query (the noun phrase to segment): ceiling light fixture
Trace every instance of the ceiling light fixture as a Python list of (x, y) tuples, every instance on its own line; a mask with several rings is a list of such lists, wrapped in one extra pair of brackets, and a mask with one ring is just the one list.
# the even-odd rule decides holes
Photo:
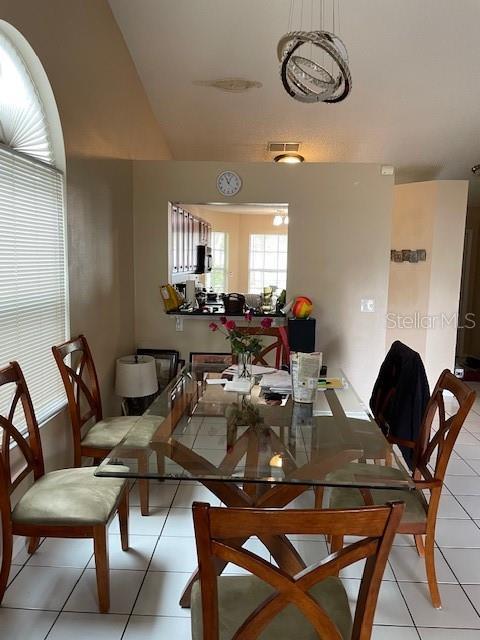
[(249, 80), (241, 78), (225, 78), (211, 81), (194, 81), (193, 84), (200, 86), (215, 88), (222, 91), (232, 93), (238, 93), (245, 92), (251, 89), (260, 88), (263, 86), (261, 82)]
[[(283, 86), (290, 96), (298, 101), (310, 103), (319, 102), (336, 103), (345, 99), (351, 91), (352, 81), (348, 63), (348, 54), (344, 43), (335, 32), (339, 30), (339, 0), (320, 0), (318, 14), (319, 30), (313, 30), (314, 16), (314, 2), (311, 0), (310, 21), (310, 31), (303, 30), (303, 0), (299, 7), (298, 30), (292, 30), (295, 13), (295, 0), (291, 0), (288, 31), (279, 41), (277, 48), (277, 54), (281, 65), (280, 70)], [(330, 3), (331, 11), (325, 5)], [(327, 31), (327, 25), (332, 29)]]
[(305, 158), (301, 155), (297, 153), (284, 153), (274, 157), (274, 161), (278, 163), (282, 163), (295, 164), (304, 162)]
[(276, 214), (273, 219), (273, 225), (275, 226), (288, 225), (289, 223), (289, 218), (288, 214), (284, 215), (282, 211), (283, 210), (278, 210)]

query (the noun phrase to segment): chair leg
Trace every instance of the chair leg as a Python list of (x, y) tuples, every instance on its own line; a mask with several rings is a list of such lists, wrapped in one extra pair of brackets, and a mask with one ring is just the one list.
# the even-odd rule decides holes
[(436, 575), (434, 551), (435, 549), (434, 542), (434, 536), (427, 534), (425, 542), (425, 562), (428, 584), (433, 606), (437, 609), (442, 609), (442, 604)]
[(323, 506), (324, 488), (323, 486), (318, 486), (314, 488), (315, 504), (315, 509), (322, 509)]
[(333, 553), (342, 550), (344, 545), (344, 537), (342, 536), (332, 536), (331, 539), (330, 549), (331, 553)]
[[(165, 456), (161, 453), (157, 451), (156, 455), (157, 463), (157, 470), (159, 475), (164, 475), (165, 473)], [(159, 482), (163, 482), (164, 480), (163, 478), (159, 478)]]
[(29, 538), (28, 547), (28, 553), (31, 554), (35, 553), (39, 546), (41, 538), (39, 537), (31, 537)]
[[(142, 516), (149, 516), (149, 479), (141, 479), (138, 480), (140, 499), (141, 512)], [(140, 474), (148, 474), (148, 464), (149, 464), (147, 456), (140, 456), (138, 460), (138, 466)]]
[(423, 535), (419, 534), (415, 534), (414, 537), (416, 547), (418, 554), (421, 558), (425, 556), (425, 547), (424, 542)]
[(122, 550), (128, 551), (129, 547), (128, 534), (128, 523), (129, 507), (128, 503), (129, 497), (129, 490), (128, 486), (124, 489), (124, 493), (119, 504), (118, 509), (119, 522), (121, 541)]
[(100, 613), (108, 613), (110, 606), (109, 562), (108, 555), (108, 551), (107, 530), (105, 525), (94, 526), (94, 550), (96, 573), (98, 600)]
[(140, 501), (141, 511), (142, 516), (149, 516), (149, 480), (143, 479), (138, 480), (139, 486)]
[(11, 565), (13, 545), (13, 536), (10, 528), (4, 520), (3, 524), (2, 541), (2, 561), (0, 571), (0, 602), (1, 604), (7, 586)]
[[(330, 538), (330, 553), (334, 553), (342, 550), (344, 545), (344, 537), (342, 536), (333, 536), (333, 534)], [(334, 574), (338, 577), (338, 571)]]

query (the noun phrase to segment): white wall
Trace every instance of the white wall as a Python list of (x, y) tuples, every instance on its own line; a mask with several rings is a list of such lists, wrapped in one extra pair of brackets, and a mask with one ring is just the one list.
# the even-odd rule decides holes
[(447, 321), (458, 312), (468, 186), (468, 181), (429, 181), (395, 186), (391, 245), (393, 249), (427, 249), (427, 262), (411, 263), (391, 263), (390, 270), (388, 310), (390, 314), (414, 318), (414, 327), (405, 324), (387, 330), (387, 349), (396, 338), (417, 350), (423, 359), (431, 387), (444, 368), (454, 369), (457, 334), (455, 323)]
[[(292, 167), (263, 163), (229, 163), (228, 168), (235, 170), (243, 177), (242, 191), (229, 201), (240, 203), (284, 202), (289, 204), (288, 296), (307, 294), (313, 299), (317, 321), (317, 347), (325, 352), (326, 359), (332, 366), (341, 365), (365, 400), (369, 397), (374, 380), (385, 352), (385, 321), (387, 298), (393, 176), (381, 176), (380, 165), (350, 164), (307, 164)], [(186, 359), (192, 350), (226, 351), (225, 343), (219, 335), (210, 334), (204, 319), (185, 320), (183, 333), (175, 332), (175, 319), (164, 314), (158, 286), (168, 281), (167, 264), (168, 201), (201, 202), (223, 201), (216, 190), (216, 176), (226, 165), (213, 162), (146, 162), (134, 161), (135, 297), (135, 329), (137, 342), (145, 346), (179, 348)], [(377, 312), (370, 314), (360, 313), (360, 301), (362, 297), (375, 298)]]

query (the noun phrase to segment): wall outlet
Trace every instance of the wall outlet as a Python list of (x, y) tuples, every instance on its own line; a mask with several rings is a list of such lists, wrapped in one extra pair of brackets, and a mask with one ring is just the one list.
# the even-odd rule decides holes
[(361, 312), (366, 313), (371, 313), (375, 312), (375, 299), (370, 299), (364, 298), (366, 299), (361, 299)]
[(177, 332), (182, 332), (183, 330), (183, 318), (178, 316), (176, 318), (176, 327), (175, 327)]

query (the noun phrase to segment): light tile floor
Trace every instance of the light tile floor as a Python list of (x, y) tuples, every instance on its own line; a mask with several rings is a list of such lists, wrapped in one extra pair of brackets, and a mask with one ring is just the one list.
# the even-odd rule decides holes
[[(106, 615), (97, 614), (95, 575), (91, 541), (46, 540), (31, 558), (24, 550), (14, 559), (8, 588), (0, 612), (0, 636), (14, 640), (76, 640), (90, 637), (96, 640), (187, 640), (191, 639), (189, 611), (178, 606), (179, 597), (196, 563), (196, 556), (190, 507), (193, 500), (209, 501), (216, 506), (220, 502), (201, 485), (152, 482), (151, 489), (152, 516), (145, 518), (140, 515), (137, 486), (131, 491), (130, 552), (121, 551), (117, 522), (110, 527), (111, 611)], [(450, 463), (440, 510), (437, 534), (437, 568), (444, 608), (440, 612), (431, 607), (422, 561), (417, 555), (411, 537), (397, 536), (381, 588), (372, 640), (480, 640), (480, 398), (468, 419)], [(207, 423), (196, 417), (189, 426), (194, 437), (200, 428), (201, 445), (216, 454), (219, 424), (214, 420)], [(325, 540), (302, 536), (293, 541), (306, 561), (312, 561), (327, 554)], [(362, 568), (359, 564), (344, 571), (342, 578), (353, 603), (357, 592)], [(313, 504), (313, 495), (305, 494), (294, 505), (299, 507)], [(261, 553), (265, 550), (258, 541), (249, 541), (252, 552)], [(237, 568), (228, 566), (227, 572), (242, 572)]]

